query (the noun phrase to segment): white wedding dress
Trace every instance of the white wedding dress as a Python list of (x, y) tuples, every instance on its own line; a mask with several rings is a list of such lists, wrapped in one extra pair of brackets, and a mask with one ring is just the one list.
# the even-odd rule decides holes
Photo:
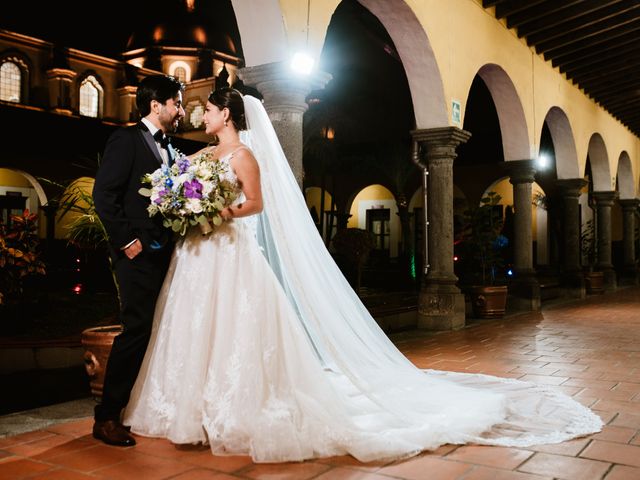
[[(513, 446), (555, 443), (601, 430), (601, 419), (571, 398), (540, 385), (481, 375), (418, 370), (393, 346), (366, 311), (331, 260), (311, 222), (309, 237), (301, 241), (300, 230), (307, 228), (287, 229), (286, 222), (308, 212), (287, 165), (275, 164), (255, 138), (251, 146), (261, 167), (265, 215), (227, 222), (205, 237), (196, 228), (177, 246), (157, 304), (151, 341), (123, 421), (139, 435), (167, 438), (178, 444), (206, 442), (214, 454), (247, 454), (257, 462), (279, 462), (348, 454), (362, 461), (402, 458), (449, 443), (472, 443)], [(245, 97), (248, 121), (263, 113), (260, 106)], [(281, 198), (285, 180), (293, 182), (289, 199)], [(230, 155), (219, 160), (230, 162)]]

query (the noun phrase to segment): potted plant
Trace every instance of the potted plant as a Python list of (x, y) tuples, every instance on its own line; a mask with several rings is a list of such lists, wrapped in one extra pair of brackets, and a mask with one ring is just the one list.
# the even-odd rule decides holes
[[(111, 267), (111, 259), (107, 252), (108, 235), (96, 212), (92, 195), (80, 184), (74, 182), (64, 188), (64, 192), (60, 198), (58, 206), (59, 221), (69, 214), (73, 214), (70, 222), (66, 227), (69, 242), (81, 249), (102, 250), (107, 256)], [(90, 379), (91, 393), (97, 398), (101, 398), (106, 367), (114, 338), (122, 332), (122, 325), (118, 324), (94, 327), (84, 330), (81, 335), (81, 343), (85, 350), (84, 356), (85, 368)], [(110, 268), (111, 273), (116, 290), (118, 293), (118, 285), (114, 270)]]
[(357, 294), (360, 290), (362, 273), (362, 269), (367, 259), (369, 254), (375, 245), (373, 234), (365, 230), (356, 228), (346, 228), (337, 232), (332, 241), (334, 249), (344, 262), (347, 269), (351, 274), (346, 276), (351, 280), (350, 282)]
[(462, 234), (463, 260), (467, 268), (467, 280), (472, 284), (470, 292), (474, 316), (481, 318), (493, 318), (502, 317), (505, 313), (507, 294), (507, 285), (497, 285), (504, 278), (502, 273), (503, 259), (500, 250), (508, 244), (507, 238), (502, 235), (503, 219), (499, 203), (502, 197), (495, 192), (489, 192), (481, 200), (479, 206), (467, 210), (464, 215)]
[(604, 273), (600, 271), (595, 271), (595, 265), (597, 261), (597, 243), (594, 220), (591, 219), (581, 225), (581, 245), (582, 255), (583, 273), (585, 281), (585, 286), (587, 294), (599, 294), (604, 292)]
[(29, 277), (45, 274), (45, 265), (41, 259), (40, 240), (37, 234), (37, 215), (25, 210), (22, 215), (11, 215), (9, 225), (0, 222), (0, 305), (7, 309), (7, 305), (19, 303), (24, 300), (25, 292), (25, 282)]

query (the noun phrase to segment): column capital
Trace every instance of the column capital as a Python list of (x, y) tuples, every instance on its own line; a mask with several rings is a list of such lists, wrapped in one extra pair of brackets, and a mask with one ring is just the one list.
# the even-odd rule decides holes
[(321, 89), (333, 78), (328, 72), (316, 71), (309, 75), (298, 75), (292, 72), (287, 62), (274, 62), (240, 69), (237, 73), (245, 84), (256, 88), (264, 96), (265, 108), (268, 112), (289, 112), (296, 111), (303, 114), (307, 109), (306, 97), (312, 90)]
[(536, 173), (535, 164), (535, 160), (527, 159), (522, 160), (504, 161), (503, 168), (508, 174), (510, 178), (510, 183), (514, 185), (522, 183), (532, 183), (535, 181), (534, 177)]
[(582, 189), (589, 183), (585, 179), (579, 178), (574, 178), (570, 179), (560, 179), (556, 180), (556, 185), (560, 191), (562, 196), (569, 197), (579, 197)]
[(410, 132), (414, 142), (443, 146), (451, 146), (455, 148), (460, 144), (467, 142), (471, 136), (471, 133), (457, 127), (452, 126), (448, 127), (444, 127), (425, 129), (417, 129)]
[(618, 201), (624, 211), (635, 211), (640, 205), (640, 199), (635, 198), (633, 199), (619, 199)]
[(595, 191), (591, 193), (591, 194), (595, 201), (598, 206), (613, 206), (614, 201), (617, 197), (617, 192), (613, 191)]
[(456, 127), (440, 127), (442, 128), (423, 129), (413, 130), (410, 132), (414, 141), (425, 146), (427, 159), (427, 163), (432, 164), (435, 162), (452, 162), (457, 157), (456, 148), (461, 144), (467, 142), (471, 135), (471, 133)]

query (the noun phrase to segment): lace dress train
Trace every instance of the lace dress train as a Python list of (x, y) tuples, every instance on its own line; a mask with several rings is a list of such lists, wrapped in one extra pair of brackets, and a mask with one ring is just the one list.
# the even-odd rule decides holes
[(261, 251), (250, 223), (239, 219), (224, 224), (207, 237), (194, 230), (176, 248), (157, 306), (151, 341), (123, 421), (137, 434), (168, 439), (175, 443), (208, 443), (214, 454), (248, 454), (257, 462), (299, 461), (310, 458), (349, 454), (362, 461), (407, 457), (449, 442), (518, 446), (558, 442), (600, 430), (602, 424), (598, 416), (565, 395), (535, 384), (487, 376), (418, 370), (405, 358), (381, 345), (379, 359), (361, 358), (356, 365), (341, 362), (330, 341), (322, 343), (322, 353), (299, 318), (299, 314)]

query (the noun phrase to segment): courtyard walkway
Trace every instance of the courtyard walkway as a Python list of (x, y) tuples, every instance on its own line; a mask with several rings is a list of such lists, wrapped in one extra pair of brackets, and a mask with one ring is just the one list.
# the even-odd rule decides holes
[(119, 479), (167, 479), (362, 480), (412, 479), (417, 480), (490, 480), (592, 479), (623, 480), (640, 479), (640, 288), (635, 287), (581, 301), (548, 307), (541, 313), (512, 316), (504, 320), (475, 322), (461, 331), (430, 334), (412, 332), (394, 335), (394, 342), (416, 365), (426, 368), (482, 373), (523, 379), (552, 386), (590, 407), (602, 417), (606, 425), (601, 433), (561, 444), (526, 448), (512, 448), (473, 446), (447, 446), (402, 462), (361, 464), (350, 457), (327, 458), (301, 463), (266, 465), (253, 464), (248, 457), (214, 457), (204, 448), (175, 446), (164, 440), (139, 438), (137, 447), (125, 449), (102, 445), (89, 435), (92, 419), (75, 420), (11, 437), (0, 438), (0, 479), (46, 479), (75, 480), (100, 478)]

